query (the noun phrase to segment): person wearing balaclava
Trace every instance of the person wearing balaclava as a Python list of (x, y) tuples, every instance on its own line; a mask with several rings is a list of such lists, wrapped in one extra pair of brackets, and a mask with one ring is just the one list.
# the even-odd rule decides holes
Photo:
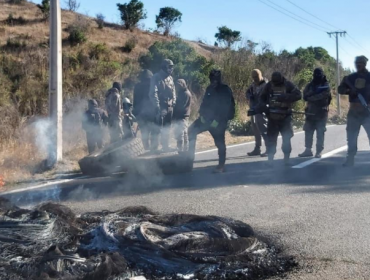
[[(263, 157), (267, 156), (267, 153), (261, 153), (262, 138), (265, 142), (265, 145), (267, 145), (267, 118), (265, 113), (261, 112), (252, 116), (251, 117), (251, 123), (255, 139), (255, 146), (254, 150), (248, 153), (247, 152), (248, 156), (259, 156)], [(259, 97), (264, 88), (268, 81), (263, 77), (262, 72), (258, 69), (254, 69), (251, 74), (253, 82), (249, 87), (246, 92), (246, 96), (250, 109), (254, 109), (258, 105)]]
[(139, 83), (135, 85), (133, 97), (133, 114), (136, 118), (140, 129), (143, 145), (146, 150), (150, 150), (153, 135), (152, 133), (156, 115), (155, 109), (149, 97), (150, 85), (151, 80), (153, 76), (152, 71), (145, 69), (139, 74)]
[(314, 132), (316, 131), (316, 151), (315, 158), (321, 158), (321, 154), (324, 148), (324, 141), (329, 108), (331, 100), (331, 93), (329, 84), (323, 71), (321, 68), (316, 68), (313, 73), (313, 80), (304, 88), (303, 97), (306, 102), (306, 115), (304, 127), (305, 135), (305, 151), (298, 156), (301, 157), (312, 157), (313, 155), (312, 149)]
[[(189, 134), (189, 151), (190, 163), (194, 162), (197, 135), (205, 131), (209, 131), (214, 140), (216, 146), (218, 150), (219, 159), (219, 163), (213, 173), (221, 173), (225, 172), (226, 152), (225, 133), (228, 121), (234, 118), (235, 112), (235, 103), (232, 91), (228, 85), (222, 83), (221, 75), (221, 71), (217, 70), (212, 70), (209, 77), (210, 81), (210, 84), (207, 88), (200, 107), (199, 113), (199, 117), (190, 127), (188, 132)], [(192, 163), (189, 168), (192, 169)]]
[(162, 150), (166, 152), (171, 150), (169, 146), (170, 131), (171, 127), (173, 112), (173, 108), (176, 103), (176, 94), (175, 85), (173, 80), (172, 75), (174, 68), (174, 63), (169, 59), (164, 59), (161, 66), (161, 70), (152, 77), (150, 86), (149, 97), (151, 101), (155, 111), (156, 116), (155, 119), (155, 127), (154, 131), (151, 145), (151, 149), (153, 152), (158, 150), (159, 143), (158, 142), (159, 134), (161, 134), (161, 140)]
[(367, 108), (361, 104), (360, 99), (364, 100), (368, 108), (370, 105), (370, 74), (366, 67), (368, 60), (365, 56), (358, 56), (355, 60), (355, 66), (357, 71), (344, 78), (338, 88), (338, 93), (344, 95), (349, 95), (350, 106), (347, 117), (347, 135), (348, 147), (347, 158), (343, 166), (346, 167), (350, 167), (354, 166), (354, 161), (357, 150), (357, 146), (358, 136), (362, 125), (365, 130), (370, 142), (370, 115)]
[(174, 109), (174, 131), (175, 137), (177, 141), (177, 147), (179, 154), (183, 153), (188, 151), (189, 145), (188, 133), (189, 119), (191, 111), (192, 95), (188, 88), (185, 79), (178, 79), (175, 84), (176, 88), (177, 98), (176, 105)]
[(88, 110), (84, 114), (82, 124), (82, 126), (86, 133), (87, 143), (88, 150), (89, 154), (93, 153), (97, 146), (100, 150), (103, 146), (103, 131), (102, 127), (108, 123), (108, 116), (106, 112), (102, 109), (98, 107), (98, 102), (94, 99), (88, 100)]
[(291, 145), (291, 139), (294, 135), (292, 123), (292, 108), (293, 104), (302, 98), (302, 93), (293, 83), (285, 79), (280, 72), (274, 72), (272, 75), (271, 80), (265, 87), (260, 96), (260, 107), (268, 107), (268, 119), (267, 132), (268, 144), (267, 148), (268, 160), (268, 166), (272, 167), (275, 154), (276, 154), (277, 141), (279, 133), (282, 135), (282, 148), (284, 155), (284, 164), (288, 167), (290, 163), (289, 161), (292, 148)]
[(115, 82), (112, 88), (107, 91), (106, 95), (105, 104), (109, 119), (109, 125), (110, 139), (111, 143), (113, 143), (122, 140), (123, 135), (122, 122), (122, 114), (121, 91), (121, 85), (117, 82)]

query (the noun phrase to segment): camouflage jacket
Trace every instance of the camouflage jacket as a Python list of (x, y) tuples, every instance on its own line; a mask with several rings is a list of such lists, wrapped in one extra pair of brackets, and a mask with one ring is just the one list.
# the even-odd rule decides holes
[(107, 112), (110, 119), (116, 119), (120, 118), (122, 114), (121, 103), (121, 98), (120, 94), (118, 90), (114, 88), (112, 88), (107, 92), (105, 102)]
[(150, 99), (154, 105), (158, 110), (163, 109), (167, 109), (170, 107), (174, 107), (176, 103), (176, 94), (175, 85), (172, 76), (168, 76), (162, 69), (161, 71), (154, 75), (151, 80), (150, 90), (149, 95)]
[[(366, 71), (362, 73), (353, 73), (343, 79), (338, 89), (339, 94), (345, 95), (349, 95), (350, 91), (351, 91), (349, 86), (347, 85), (346, 80), (352, 85), (356, 88), (357, 93), (361, 93), (365, 99), (368, 104), (370, 104), (370, 72)], [(360, 102), (357, 96), (350, 95), (349, 98), (349, 102), (352, 103), (360, 103)]]

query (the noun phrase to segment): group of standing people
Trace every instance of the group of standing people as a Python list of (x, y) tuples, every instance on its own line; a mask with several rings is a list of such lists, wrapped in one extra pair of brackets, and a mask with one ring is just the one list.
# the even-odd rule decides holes
[[(194, 160), (197, 134), (207, 131), (210, 132), (218, 149), (219, 163), (215, 170), (217, 174), (225, 171), (226, 153), (225, 133), (227, 128), (228, 121), (234, 118), (235, 112), (235, 103), (231, 88), (223, 83), (220, 70), (212, 70), (209, 76), (210, 84), (207, 88), (200, 107), (199, 116), (189, 128), (189, 120), (192, 100), (192, 96), (184, 79), (173, 80), (174, 63), (166, 58), (161, 65), (161, 70), (154, 75), (148, 70), (143, 70), (139, 76), (139, 83), (135, 86), (133, 105), (128, 98), (121, 99), (121, 87), (119, 83), (114, 83), (112, 88), (107, 92), (105, 105), (108, 113), (99, 108), (96, 100), (89, 100), (89, 108), (86, 114), (87, 123), (106, 124), (110, 127), (111, 143), (136, 135), (132, 128), (132, 122), (137, 121), (140, 128), (144, 148), (153, 152), (159, 152), (159, 143), (163, 152), (172, 151), (169, 144), (171, 127), (173, 123), (178, 153), (188, 155), (192, 163)], [(313, 77), (311, 82), (307, 84), (302, 94), (298, 87), (288, 80), (279, 72), (274, 72), (271, 77), (271, 82), (267, 80), (259, 69), (254, 69), (251, 74), (253, 82), (247, 90), (246, 97), (250, 107), (251, 122), (255, 138), (255, 148), (247, 155), (267, 157), (269, 167), (273, 164), (279, 133), (282, 137), (282, 147), (285, 165), (290, 165), (290, 155), (292, 150), (291, 139), (294, 135), (292, 120), (294, 112), (293, 107), (294, 103), (302, 99), (306, 101), (304, 130), (305, 134), (305, 149), (298, 157), (312, 157), (321, 158), (324, 147), (325, 134), (331, 96), (331, 90), (324, 72), (320, 67), (313, 70)], [(348, 155), (344, 166), (353, 166), (355, 155), (357, 151), (357, 140), (360, 128), (364, 127), (370, 139), (370, 109), (362, 105), (359, 98), (360, 94), (368, 105), (370, 101), (370, 75), (366, 68), (367, 58), (363, 56), (358, 56), (355, 62), (357, 72), (345, 77), (338, 89), (339, 94), (349, 95), (350, 106), (347, 125)], [(96, 145), (102, 148), (102, 139), (98, 138), (99, 133), (93, 132), (86, 125), (89, 152), (93, 151)], [(317, 138), (315, 155), (313, 151), (313, 137), (315, 132)], [(264, 153), (261, 149), (263, 139), (267, 148)]]

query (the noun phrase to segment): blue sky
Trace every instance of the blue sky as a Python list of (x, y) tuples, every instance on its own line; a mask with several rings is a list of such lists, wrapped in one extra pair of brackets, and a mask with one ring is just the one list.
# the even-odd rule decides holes
[[(161, 7), (170, 6), (179, 9), (183, 14), (183, 21), (176, 29), (184, 39), (195, 40), (199, 38), (209, 43), (214, 44), (214, 35), (217, 31), (217, 27), (224, 25), (242, 32), (242, 36), (256, 42), (264, 41), (270, 43), (275, 51), (285, 49), (292, 51), (299, 47), (320, 46), (326, 48), (335, 58), (335, 41), (328, 36), (324, 31), (346, 30), (350, 36), (340, 39), (340, 59), (346, 67), (353, 68), (354, 56), (362, 54), (370, 57), (370, 42), (368, 16), (370, 5), (370, 0), (354, 0), (348, 1), (338, 0), (214, 0), (143, 0), (148, 17), (143, 23), (146, 28), (155, 28), (155, 16)], [(115, 3), (125, 3), (125, 0), (80, 0), (81, 5), (79, 12), (93, 16), (100, 12), (105, 15), (107, 21), (119, 23), (120, 17)], [(290, 15), (288, 11), (319, 25), (314, 27), (324, 30), (319, 30), (296, 21), (264, 4), (261, 1), (275, 7), (272, 3), (279, 5)], [(322, 22), (292, 5), (290, 1), (328, 23)], [(34, 0), (38, 4), (42, 0)], [(62, 8), (65, 0), (61, 0)]]

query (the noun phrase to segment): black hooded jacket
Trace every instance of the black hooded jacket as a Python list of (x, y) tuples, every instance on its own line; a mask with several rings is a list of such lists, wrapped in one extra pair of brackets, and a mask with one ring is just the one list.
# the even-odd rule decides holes
[(149, 70), (143, 70), (140, 74), (139, 78), (140, 82), (135, 86), (134, 90), (133, 109), (133, 113), (137, 118), (142, 119), (146, 119), (148, 120), (154, 118), (155, 114), (155, 109), (149, 97), (150, 86), (151, 78), (153, 77), (153, 73)]

